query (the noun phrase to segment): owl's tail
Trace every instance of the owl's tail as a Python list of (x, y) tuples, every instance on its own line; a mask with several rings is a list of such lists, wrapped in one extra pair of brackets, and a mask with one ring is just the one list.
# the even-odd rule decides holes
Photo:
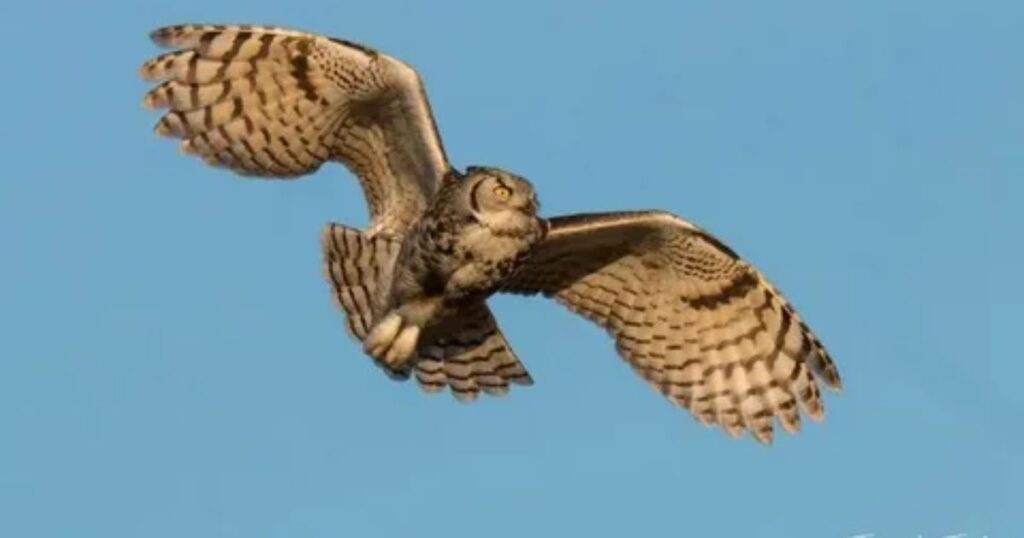
[[(511, 384), (530, 385), (532, 379), (512, 350), (498, 326), (486, 303), (481, 302), (463, 307), (457, 316), (428, 329), (421, 339), (417, 353), (403, 370), (393, 370), (378, 362), (390, 378), (406, 380), (414, 373), (422, 389), (428, 392), (436, 392), (448, 387), (456, 398), (463, 401), (473, 400), (482, 392), (494, 395), (506, 394)], [(373, 326), (375, 313), (392, 277), (392, 270), (400, 248), (400, 241), (380, 236), (368, 237), (362, 231), (331, 222), (323, 231), (322, 242), (324, 273), (333, 293), (334, 299), (345, 315), (348, 332), (361, 342)]]
[(482, 392), (492, 395), (505, 395), (509, 390), (510, 384), (531, 385), (533, 380), (508, 343), (486, 303), (482, 301), (462, 307), (457, 315), (430, 329), (423, 339), (413, 366), (417, 381), (425, 392), (438, 392), (448, 386), (455, 397), (461, 401), (473, 401)]

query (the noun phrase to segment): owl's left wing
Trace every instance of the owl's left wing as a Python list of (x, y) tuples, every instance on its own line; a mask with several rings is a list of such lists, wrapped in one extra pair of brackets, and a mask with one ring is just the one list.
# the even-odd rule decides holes
[(564, 216), (550, 219), (547, 237), (535, 248), (528, 262), (510, 277), (502, 291), (524, 294), (542, 293), (607, 329), (616, 340), (617, 350), (641, 376), (673, 402), (686, 407), (704, 424), (718, 423), (735, 437), (749, 429), (757, 440), (767, 444), (772, 440), (774, 418), (790, 433), (799, 430), (798, 402), (809, 417), (820, 421), (825, 414), (816, 377), (835, 390), (841, 386), (840, 377), (828, 353), (791, 306), (758, 271), (715, 238), (690, 223), (666, 212), (651, 211)]
[(161, 28), (150, 34), (156, 43), (176, 50), (146, 61), (139, 72), (144, 79), (160, 83), (145, 95), (145, 106), (168, 109), (156, 126), (157, 133), (181, 139), (182, 150), (201, 157), (209, 164), (227, 168), (246, 176), (290, 178), (312, 173), (327, 161), (339, 161), (361, 181), (372, 223), (370, 235), (383, 230), (399, 235), (425, 208), (450, 167), (420, 77), (413, 68), (395, 58), (362, 45), (335, 38), (277, 27), (248, 25), (181, 25)]

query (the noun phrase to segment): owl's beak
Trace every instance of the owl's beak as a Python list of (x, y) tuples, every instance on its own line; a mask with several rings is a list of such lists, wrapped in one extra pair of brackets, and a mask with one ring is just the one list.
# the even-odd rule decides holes
[(515, 210), (526, 216), (531, 218), (536, 216), (539, 208), (539, 204), (535, 197), (531, 197), (524, 205)]

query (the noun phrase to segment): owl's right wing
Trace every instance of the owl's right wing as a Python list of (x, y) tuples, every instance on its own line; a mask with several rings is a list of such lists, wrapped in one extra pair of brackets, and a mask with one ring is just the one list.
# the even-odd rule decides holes
[(508, 279), (503, 291), (524, 294), (542, 293), (608, 330), (615, 339), (617, 350), (645, 380), (675, 403), (687, 407), (703, 424), (717, 423), (735, 436), (748, 429), (764, 444), (772, 440), (774, 418), (790, 433), (799, 429), (798, 402), (810, 417), (819, 420), (825, 416), (816, 377), (835, 390), (841, 386), (838, 372), (824, 347), (777, 290), (755, 269), (718, 240), (692, 224), (668, 213), (652, 211), (564, 216), (550, 219), (547, 236), (533, 251), (529, 260)]
[(371, 215), (371, 233), (382, 231), (401, 233), (425, 208), (449, 166), (420, 77), (413, 68), (394, 58), (358, 44), (299, 31), (265, 26), (182, 25), (160, 28), (150, 35), (158, 45), (179, 49), (146, 61), (139, 72), (146, 80), (162, 82), (145, 95), (146, 107), (169, 109), (155, 127), (157, 133), (181, 139), (182, 150), (202, 157), (208, 164), (229, 168), (242, 175), (287, 178), (312, 173), (328, 160), (340, 161), (359, 178)]

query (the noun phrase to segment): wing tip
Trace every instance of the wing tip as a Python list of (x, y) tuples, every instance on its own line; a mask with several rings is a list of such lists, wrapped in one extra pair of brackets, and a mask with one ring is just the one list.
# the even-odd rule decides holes
[(154, 134), (163, 137), (175, 137), (175, 133), (167, 121), (166, 117), (163, 117), (154, 125), (153, 130)]
[(173, 38), (181, 33), (187, 28), (195, 25), (179, 24), (177, 25), (167, 25), (156, 28), (149, 32), (148, 37), (152, 42), (162, 47), (169, 47), (173, 46)]
[(821, 376), (827, 388), (834, 392), (840, 392), (844, 389), (842, 379), (834, 363), (828, 355), (824, 354), (822, 358), (824, 366), (822, 369)]
[(805, 413), (812, 421), (820, 423), (824, 421), (825, 417), (825, 412), (824, 407), (819, 401), (814, 404), (809, 406), (805, 406)]
[[(160, 98), (156, 94), (155, 88), (143, 96), (141, 103), (142, 107), (147, 110), (158, 110), (161, 106), (161, 102)], [(142, 71), (140, 68), (140, 75)]]
[(153, 70), (152, 65), (152, 61), (145, 61), (137, 70), (137, 75), (143, 80), (149, 82), (154, 81), (154, 77), (152, 73)]
[(770, 446), (773, 444), (774, 436), (774, 430), (770, 425), (766, 428), (760, 429), (752, 429), (751, 434), (757, 442), (764, 446)]
[(226, 30), (228, 26), (220, 24), (205, 24), (187, 23), (185, 24), (178, 24), (161, 26), (149, 32), (148, 36), (150, 40), (159, 46), (167, 48), (171, 48), (187, 46), (190, 39), (190, 34), (194, 34), (197, 32), (218, 32)]
[(779, 418), (779, 422), (784, 430), (789, 434), (794, 435), (798, 434), (800, 431), (800, 425), (799, 416), (795, 417), (795, 419), (783, 419), (781, 415)]

